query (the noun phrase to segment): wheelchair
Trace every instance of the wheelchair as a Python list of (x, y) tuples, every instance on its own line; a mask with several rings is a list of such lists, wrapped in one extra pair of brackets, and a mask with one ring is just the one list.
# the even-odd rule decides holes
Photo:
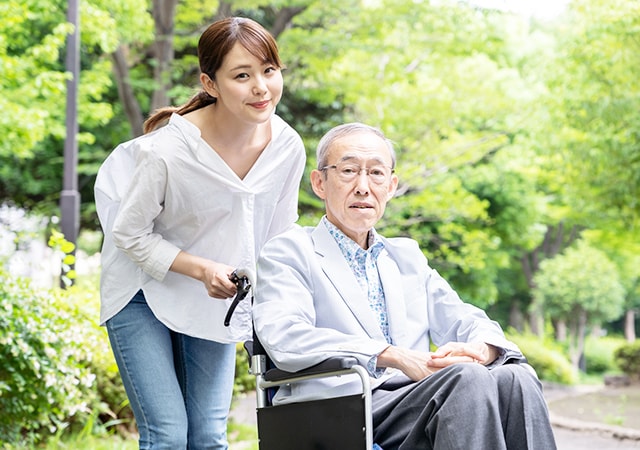
[[(245, 348), (251, 356), (250, 370), (256, 379), (256, 404), (259, 446), (259, 450), (371, 450), (380, 447), (374, 446), (371, 407), (372, 403), (369, 373), (352, 357), (343, 357), (331, 358), (309, 368), (293, 373), (271, 367), (269, 358), (254, 334), (254, 340), (245, 342)], [(273, 405), (271, 401), (275, 389), (287, 384), (311, 379), (346, 375), (353, 373), (359, 376), (362, 386), (362, 394), (307, 401), (301, 403)]]
[[(369, 374), (365, 368), (359, 365), (356, 357), (339, 357), (331, 358), (311, 367), (294, 373), (281, 370), (274, 366), (258, 339), (254, 330), (253, 341), (245, 341), (245, 348), (250, 358), (250, 371), (256, 378), (256, 406), (259, 446), (259, 450), (384, 450), (373, 442), (372, 396)], [(286, 385), (306, 380), (347, 375), (356, 374), (361, 382), (362, 393), (352, 395), (276, 405), (271, 401), (277, 389)], [(234, 274), (232, 278), (238, 287), (238, 293), (226, 317), (230, 317), (238, 299), (244, 298), (251, 287), (250, 281)], [(536, 370), (527, 363), (527, 359), (520, 355), (503, 362), (519, 364), (537, 378)]]
[[(250, 358), (250, 371), (256, 378), (256, 406), (259, 450), (363, 450), (382, 449), (373, 443), (372, 406), (372, 398), (369, 375), (365, 368), (359, 365), (354, 357), (341, 357), (331, 358), (309, 368), (293, 373), (275, 368), (254, 332), (253, 341), (247, 341), (243, 344)], [(354, 374), (358, 374), (362, 387), (362, 393), (353, 395), (277, 405), (272, 404), (272, 398), (278, 388), (285, 385), (305, 380)], [(250, 274), (242, 271), (232, 273), (231, 279), (236, 285), (238, 290), (225, 319), (225, 324), (229, 323), (230, 318), (237, 304), (246, 297), (251, 287)]]

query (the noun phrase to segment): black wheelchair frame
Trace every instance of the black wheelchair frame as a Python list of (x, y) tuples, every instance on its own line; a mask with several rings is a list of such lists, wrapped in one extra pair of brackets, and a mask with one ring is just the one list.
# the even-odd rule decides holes
[[(312, 367), (293, 373), (270, 367), (271, 363), (260, 343), (254, 335), (254, 341), (246, 342), (244, 347), (251, 356), (251, 371), (256, 379), (256, 405), (259, 445), (259, 450), (371, 450), (373, 446), (373, 432), (371, 408), (372, 401), (369, 374), (353, 357), (341, 357), (328, 359)], [(287, 384), (313, 379), (346, 375), (354, 373), (359, 376), (362, 386), (362, 393), (348, 396), (318, 399), (299, 403), (273, 405), (271, 401), (274, 389)]]

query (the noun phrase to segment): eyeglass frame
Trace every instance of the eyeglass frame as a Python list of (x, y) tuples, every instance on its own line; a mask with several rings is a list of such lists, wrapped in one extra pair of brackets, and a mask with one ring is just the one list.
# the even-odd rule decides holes
[[(395, 171), (394, 167), (388, 166), (382, 164), (378, 164), (373, 167), (364, 167), (358, 164), (353, 163), (346, 161), (342, 161), (336, 164), (325, 165), (317, 170), (324, 172), (330, 169), (338, 169), (338, 165), (344, 164), (353, 166), (358, 168), (356, 173), (352, 180), (347, 180), (345, 181), (350, 182), (358, 178), (364, 169), (368, 178), (370, 178), (376, 185), (381, 185), (390, 180)], [(381, 167), (391, 170), (389, 174), (385, 174), (385, 178), (379, 182), (376, 182), (375, 179), (371, 178), (370, 169)], [(341, 173), (338, 173), (339, 178)]]

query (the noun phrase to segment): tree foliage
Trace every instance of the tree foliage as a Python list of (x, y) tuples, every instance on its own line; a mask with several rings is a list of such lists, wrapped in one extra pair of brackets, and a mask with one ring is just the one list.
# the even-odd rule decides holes
[(565, 321), (571, 331), (571, 350), (573, 362), (577, 365), (578, 358), (582, 353), (587, 324), (598, 324), (618, 318), (623, 311), (625, 291), (620, 279), (618, 269), (605, 253), (591, 246), (585, 240), (581, 240), (561, 254), (540, 264), (540, 271), (534, 276), (535, 286), (533, 295), (538, 307), (542, 306), (548, 316), (557, 321)]
[[(230, 14), (253, 17), (275, 33), (285, 64), (285, 95), (277, 111), (302, 134), (309, 152), (309, 169), (314, 165), (313, 151), (319, 136), (336, 123), (358, 120), (380, 127), (397, 144), (400, 189), (380, 226), (382, 232), (411, 236), (420, 242), (431, 262), (469, 301), (493, 308), (502, 319), (528, 313), (534, 276), (543, 261), (558, 254), (585, 233), (616, 265), (628, 294), (627, 309), (638, 308), (639, 264), (625, 249), (625, 242), (638, 242), (638, 203), (640, 182), (638, 49), (639, 5), (625, 0), (573, 0), (564, 15), (546, 23), (498, 10), (484, 10), (464, 1), (360, 0), (238, 0), (207, 2), (200, 0), (89, 0), (81, 2), (82, 71), (80, 81), (79, 185), (82, 197), (82, 227), (97, 228), (92, 189), (98, 166), (117, 144), (140, 133), (142, 120), (158, 105), (183, 103), (198, 86), (196, 43), (203, 29), (214, 19)], [(0, 198), (56, 215), (61, 185), (65, 90), (64, 46), (69, 27), (64, 16), (65, 4), (60, 0), (6, 0), (0, 7), (4, 19), (0, 27), (0, 130), (5, 138), (0, 145)], [(300, 198), (301, 224), (314, 223), (323, 209), (304, 178)], [(609, 233), (621, 239), (594, 238)]]

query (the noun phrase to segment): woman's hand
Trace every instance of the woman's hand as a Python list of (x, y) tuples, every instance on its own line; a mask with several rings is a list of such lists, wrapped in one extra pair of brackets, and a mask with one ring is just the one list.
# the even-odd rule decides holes
[(221, 299), (229, 298), (235, 295), (237, 289), (235, 284), (229, 278), (235, 268), (227, 265), (210, 260), (181, 251), (177, 255), (170, 268), (171, 271), (189, 276), (202, 282), (209, 296), (214, 298)]
[(225, 299), (234, 296), (237, 290), (236, 286), (230, 279), (231, 274), (235, 269), (230, 266), (212, 261), (208, 261), (205, 267), (202, 281), (204, 284), (210, 297), (221, 299)]

